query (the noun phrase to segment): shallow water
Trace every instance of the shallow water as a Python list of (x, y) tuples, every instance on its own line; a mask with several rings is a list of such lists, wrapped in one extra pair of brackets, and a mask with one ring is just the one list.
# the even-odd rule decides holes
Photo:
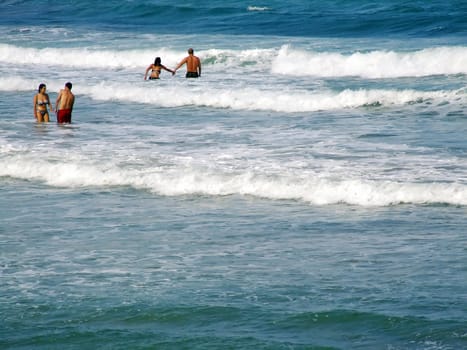
[[(42, 3), (11, 0), (0, 4), (0, 230), (0, 347), (10, 349), (221, 349), (460, 349), (466, 347), (466, 208), (467, 200), (466, 85), (465, 3), (458, 1), (373, 4), (369, 2), (270, 2), (266, 5), (241, 2), (198, 2), (198, 7), (185, 2), (51, 3), (46, 17)], [(72, 125), (36, 124), (30, 107), (38, 84), (45, 81), (52, 102), (66, 81), (72, 81), (76, 99)], [(203, 61), (202, 79), (186, 80), (182, 69), (174, 77), (163, 71), (161, 81), (143, 81), (144, 71), (157, 55), (172, 69), (190, 46)]]

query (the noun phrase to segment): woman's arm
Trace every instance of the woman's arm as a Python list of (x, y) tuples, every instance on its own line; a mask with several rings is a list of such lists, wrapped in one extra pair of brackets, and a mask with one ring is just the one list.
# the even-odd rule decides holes
[(175, 71), (172, 70), (163, 65), (161, 65), (161, 69), (162, 68), (167, 71), (172, 73), (173, 76), (175, 74)]
[(38, 119), (37, 118), (36, 106), (37, 102), (37, 94), (36, 94), (33, 99), (33, 112), (34, 118)]

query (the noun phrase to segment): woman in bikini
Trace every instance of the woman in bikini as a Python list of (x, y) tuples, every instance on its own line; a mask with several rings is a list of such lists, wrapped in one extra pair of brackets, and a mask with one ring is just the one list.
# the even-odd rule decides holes
[(33, 111), (34, 115), (38, 122), (49, 122), (49, 114), (47, 109), (47, 105), (49, 106), (51, 111), (53, 112), (53, 108), (48, 95), (46, 92), (46, 85), (41, 82), (38, 89), (38, 93), (34, 96), (33, 101)]
[(160, 74), (162, 69), (171, 72), (173, 76), (175, 73), (173, 70), (169, 69), (163, 65), (162, 65), (160, 57), (156, 57), (154, 63), (148, 66), (145, 73), (144, 80), (147, 80), (147, 76), (149, 71), (152, 70), (152, 71), (149, 77), (150, 80), (156, 79), (160, 79)]

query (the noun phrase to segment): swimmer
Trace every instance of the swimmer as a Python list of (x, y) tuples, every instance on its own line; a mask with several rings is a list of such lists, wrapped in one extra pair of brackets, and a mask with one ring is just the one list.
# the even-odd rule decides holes
[(41, 83), (38, 88), (38, 93), (34, 96), (33, 101), (33, 112), (34, 116), (38, 122), (49, 122), (49, 113), (47, 109), (47, 105), (49, 106), (51, 111), (53, 112), (53, 108), (48, 95), (46, 92), (46, 84)]
[(154, 63), (148, 66), (145, 73), (144, 80), (147, 80), (147, 76), (149, 71), (152, 70), (150, 76), (149, 75), (149, 80), (160, 79), (161, 70), (163, 69), (167, 71), (172, 73), (173, 76), (175, 73), (174, 71), (162, 65), (160, 57), (156, 57)]
[(71, 123), (71, 119), (72, 111), (75, 99), (75, 95), (71, 92), (72, 86), (72, 82), (67, 82), (64, 89), (60, 90), (59, 94), (56, 101), (57, 117), (57, 123)]
[(191, 47), (188, 50), (188, 56), (183, 59), (175, 69), (174, 72), (176, 72), (179, 68), (185, 64), (187, 65), (186, 79), (187, 78), (196, 78), (201, 77), (201, 63), (200, 59), (196, 56), (194, 55), (194, 51)]

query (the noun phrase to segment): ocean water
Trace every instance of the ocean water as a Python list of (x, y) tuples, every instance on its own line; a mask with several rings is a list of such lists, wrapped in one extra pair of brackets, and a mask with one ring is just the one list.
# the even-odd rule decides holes
[[(273, 1), (45, 1), (4, 0), (0, 6), (0, 349), (407, 349), (454, 350), (467, 348), (467, 1), (459, 1)], [(54, 113), (49, 124), (36, 124), (32, 112), (32, 99), (40, 83), (46, 83), (54, 107), (57, 92), (70, 80), (76, 97), (71, 125), (56, 125)], [(173, 69), (191, 46), (202, 59), (202, 78), (186, 80), (183, 68), (174, 76), (163, 70), (160, 81), (143, 81), (145, 69), (159, 55), (166, 66)]]

